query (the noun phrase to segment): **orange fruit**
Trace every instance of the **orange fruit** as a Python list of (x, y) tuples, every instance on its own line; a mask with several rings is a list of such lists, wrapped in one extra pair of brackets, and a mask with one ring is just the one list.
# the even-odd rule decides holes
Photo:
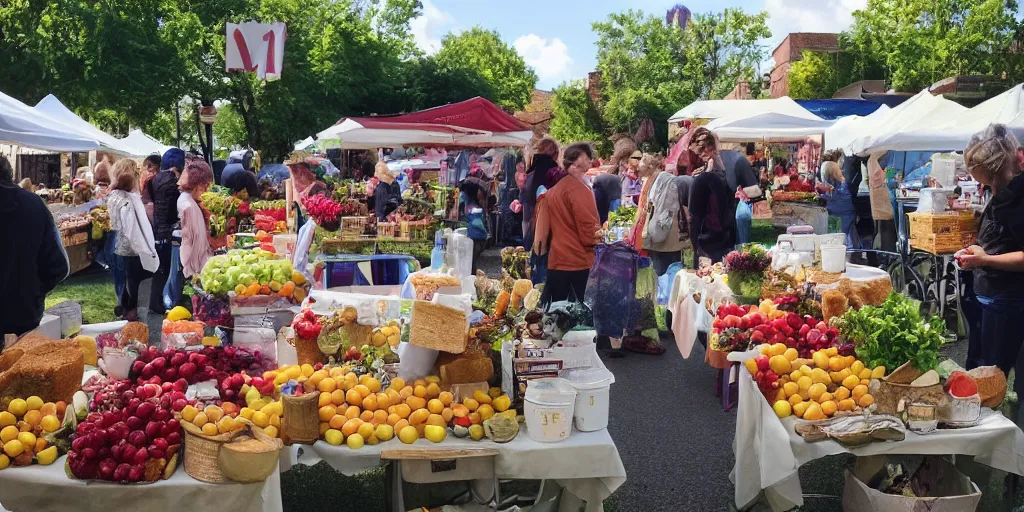
[(453, 417), (453, 411), (451, 408), (445, 407), (442, 411), (441, 415), (445, 420), (446, 423), (451, 421)]
[(346, 402), (351, 405), (361, 405), (363, 398), (359, 391), (353, 388), (354, 389), (349, 389), (346, 393)]
[(203, 425), (202, 430), (203, 434), (209, 436), (213, 436), (218, 434), (218, 428), (216, 424), (212, 422), (209, 422)]
[(371, 422), (374, 426), (382, 424), (386, 424), (389, 415), (386, 411), (378, 409), (378, 410), (374, 411), (373, 416)]
[(467, 398), (463, 400), (463, 403), (470, 412), (475, 411), (479, 406), (479, 402), (472, 398)]
[(791, 405), (795, 405), (804, 401), (802, 397), (798, 394), (794, 394), (789, 397), (789, 402)]
[(371, 377), (366, 380), (364, 384), (368, 388), (370, 392), (375, 393), (379, 393), (382, 387), (380, 381), (375, 378)]
[(361, 412), (360, 407), (353, 405), (346, 407), (344, 416), (349, 419), (358, 418)]
[(390, 384), (389, 389), (400, 390), (406, 386), (405, 380), (399, 377), (395, 377), (397, 378), (392, 379)]
[(344, 416), (336, 414), (336, 415), (332, 417), (328, 423), (329, 423), (330, 428), (340, 429), (348, 419)]
[(397, 404), (403, 401), (405, 399), (400, 395), (399, 391), (392, 388), (389, 388), (386, 392), (390, 402), (392, 405)]
[(318, 406), (321, 407), (332, 404), (332, 394), (326, 393), (320, 393), (318, 400)]
[(378, 393), (376, 396), (377, 408), (386, 410), (392, 403), (389, 396), (385, 393)]
[(845, 387), (839, 387), (833, 394), (835, 399), (840, 401), (849, 398), (851, 394), (851, 390)]
[(399, 390), (399, 395), (404, 399), (406, 399), (414, 394), (414, 389), (410, 386), (405, 386)]
[(841, 411), (853, 411), (856, 406), (856, 402), (852, 398), (848, 398), (839, 401), (838, 408)]
[(394, 413), (390, 413), (387, 417), (386, 422), (388, 425), (394, 426), (396, 423), (402, 419), (398, 414)]
[(454, 397), (452, 393), (447, 391), (443, 391), (439, 394), (438, 398), (442, 403), (446, 407), (452, 404)]
[(395, 431), (401, 431), (401, 429), (405, 427), (410, 426), (408, 420), (404, 419), (400, 419), (393, 426)]
[(468, 416), (470, 420), (471, 424), (478, 424), (482, 423), (482, 419), (480, 413), (478, 412), (471, 412)]
[(337, 387), (336, 381), (332, 378), (324, 378), (318, 382), (317, 387), (318, 390), (323, 393), (332, 393)]
[(845, 366), (844, 365), (844, 360), (838, 356), (834, 356), (829, 358), (829, 369), (832, 371), (838, 372), (842, 370)]
[(444, 404), (439, 400), (435, 398), (430, 400), (427, 404), (427, 408), (430, 413), (435, 414), (440, 414), (444, 408)]
[(412, 413), (409, 417), (409, 423), (414, 426), (424, 423), (428, 418), (431, 414), (425, 409), (418, 409)]
[(410, 405), (404, 404), (399, 404), (395, 406), (395, 410), (397, 415), (401, 418), (408, 418), (412, 411)]
[(825, 401), (821, 403), (821, 409), (823, 413), (827, 416), (831, 416), (837, 412), (838, 406), (836, 402), (829, 400), (830, 401)]
[(345, 404), (345, 392), (340, 389), (336, 389), (329, 394), (331, 398), (331, 404), (337, 407)]
[(874, 402), (874, 397), (870, 394), (864, 394), (859, 398), (858, 403), (861, 407), (867, 407), (871, 406)]
[(336, 415), (336, 409), (332, 405), (328, 405), (320, 408), (318, 413), (320, 421), (328, 422), (332, 418)]
[(453, 412), (453, 417), (464, 417), (468, 416), (469, 412), (470, 412), (465, 405), (456, 403), (457, 404), (452, 404), (451, 408)]
[(330, 427), (329, 423), (325, 422), (320, 422), (319, 425), (319, 432), (320, 436), (324, 435), (326, 431), (330, 429)]
[(359, 417), (359, 419), (360, 419), (365, 422), (369, 422), (373, 420), (374, 415), (374, 411), (363, 410)]
[(860, 398), (868, 392), (868, 387), (865, 385), (859, 384), (853, 388), (851, 397), (855, 400), (859, 402)]
[(353, 418), (355, 419), (350, 419), (343, 424), (342, 428), (342, 432), (346, 437), (350, 435), (355, 434), (363, 423), (363, 421), (357, 418)]
[(414, 396), (421, 398), (425, 398), (427, 395), (427, 388), (423, 385), (415, 385), (413, 392)]
[(44, 417), (50, 415), (57, 415), (57, 408), (55, 403), (51, 402), (48, 402), (43, 404), (39, 410)]
[(366, 397), (370, 395), (371, 393), (370, 389), (366, 386), (361, 384), (354, 386), (353, 390), (354, 389), (359, 392), (360, 396), (365, 398)]
[(424, 398), (413, 396), (411, 396), (406, 399), (406, 402), (412, 410), (424, 409), (427, 404), (426, 400)]
[(370, 394), (363, 399), (362, 404), (363, 409), (369, 411), (374, 411), (378, 409), (377, 399), (376, 395)]
[(439, 414), (430, 414), (426, 420), (426, 425), (434, 425), (442, 427), (446, 426), (446, 423), (443, 417)]
[(439, 385), (436, 383), (430, 382), (426, 387), (426, 398), (435, 398), (439, 396), (441, 392)]
[(27, 411), (24, 415), (23, 420), (24, 421), (34, 428), (40, 424), (42, 417), (42, 415), (39, 409)]

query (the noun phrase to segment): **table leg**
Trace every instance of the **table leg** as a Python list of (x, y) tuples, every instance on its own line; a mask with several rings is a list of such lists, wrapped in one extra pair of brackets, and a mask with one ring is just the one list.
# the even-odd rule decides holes
[(392, 494), (393, 512), (407, 512), (404, 503), (401, 461), (395, 459), (392, 463), (393, 473), (393, 485)]

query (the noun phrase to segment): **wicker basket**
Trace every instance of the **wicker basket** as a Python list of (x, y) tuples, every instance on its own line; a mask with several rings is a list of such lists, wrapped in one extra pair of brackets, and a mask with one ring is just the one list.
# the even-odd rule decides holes
[(233, 439), (240, 431), (232, 432), (210, 436), (203, 434), (200, 428), (189, 422), (179, 421), (185, 432), (184, 455), (183, 465), (186, 473), (197, 480), (210, 483), (223, 483), (229, 481), (220, 468), (218, 462), (219, 453), (222, 446)]
[(910, 246), (916, 249), (922, 250), (935, 255), (948, 254), (953, 253), (975, 243), (977, 232), (947, 232), (947, 233), (935, 234), (923, 233), (913, 234), (910, 238)]
[(317, 363), (323, 363), (327, 361), (326, 356), (321, 352), (316, 339), (308, 339), (296, 336), (293, 343), (296, 350), (297, 362), (299, 365), (306, 364), (314, 365)]
[(319, 439), (319, 390), (299, 396), (282, 395), (283, 413), (281, 427), (281, 436), (285, 443), (289, 445), (294, 443), (313, 444)]
[(927, 234), (960, 233), (977, 231), (978, 225), (974, 212), (969, 210), (957, 210), (936, 214), (917, 212), (907, 214), (910, 221), (909, 228), (911, 236)]
[(283, 445), (280, 439), (272, 438), (263, 433), (262, 429), (250, 427), (249, 432), (251, 436), (238, 436), (232, 442), (224, 443), (221, 447), (218, 458), (218, 466), (224, 475), (232, 481), (242, 483), (253, 483), (265, 481), (279, 467), (279, 453)]

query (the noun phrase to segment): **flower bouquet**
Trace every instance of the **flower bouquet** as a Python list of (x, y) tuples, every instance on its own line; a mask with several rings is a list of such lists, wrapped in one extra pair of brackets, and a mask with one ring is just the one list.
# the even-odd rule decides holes
[(302, 205), (317, 224), (327, 231), (337, 231), (340, 227), (340, 216), (342, 212), (342, 207), (338, 203), (327, 197), (322, 195), (316, 195), (302, 199)]
[(759, 302), (765, 271), (771, 266), (771, 259), (765, 248), (758, 244), (746, 244), (738, 250), (733, 251), (726, 255), (725, 262), (728, 285), (739, 301), (753, 304)]

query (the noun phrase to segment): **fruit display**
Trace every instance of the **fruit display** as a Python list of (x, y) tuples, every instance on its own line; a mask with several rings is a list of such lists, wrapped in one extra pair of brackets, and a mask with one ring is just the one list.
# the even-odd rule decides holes
[(282, 232), (286, 231), (285, 225), (286, 219), (286, 211), (284, 207), (279, 208), (255, 210), (253, 217), (253, 221), (254, 227), (258, 230), (270, 233)]
[(773, 190), (771, 193), (771, 198), (773, 201), (786, 202), (811, 203), (812, 204), (817, 202), (818, 196), (812, 192), (780, 190)]
[[(510, 408), (512, 400), (495, 387), (490, 394), (480, 391), (458, 403), (451, 392), (441, 390), (439, 377), (431, 376), (408, 383), (399, 378), (392, 379), (386, 390), (380, 380), (368, 374), (359, 375), (345, 367), (327, 367), (316, 369), (303, 365), (281, 369), (285, 374), (299, 372), (299, 376), (294, 378), (307, 392), (320, 391), (318, 409), (321, 437), (326, 442), (335, 446), (345, 445), (354, 449), (387, 441), (397, 436), (402, 443), (411, 444), (422, 438), (434, 443), (445, 441), (450, 429), (454, 436), (481, 440), (484, 436), (483, 422), (499, 413), (515, 420), (515, 410)], [(276, 373), (275, 382), (282, 381), (281, 372), (269, 372), (264, 376), (269, 378)]]
[(276, 259), (272, 253), (258, 248), (253, 250), (233, 249), (226, 254), (210, 257), (200, 275), (200, 282), (203, 289), (208, 294), (224, 296), (233, 291), (238, 297), (248, 297), (258, 295), (275, 296), (291, 300), (299, 304), (306, 296), (309, 286), (304, 275), (294, 270), (290, 261), (285, 259)]
[[(799, 357), (809, 358), (813, 351), (831, 347), (838, 337), (839, 331), (819, 319), (808, 315), (800, 316), (796, 313), (784, 311), (776, 302), (787, 303), (787, 298), (780, 298), (775, 301), (764, 299), (758, 306), (741, 306), (733, 304), (724, 304), (720, 306), (712, 325), (716, 349), (726, 351), (743, 351), (748, 349), (751, 344), (767, 343), (779, 343), (796, 350)], [(836, 349), (843, 355), (851, 355), (854, 349), (852, 345), (842, 345)]]
[(67, 414), (67, 404), (63, 402), (45, 402), (38, 396), (30, 396), (26, 398), (13, 398), (7, 404), (6, 409), (0, 409), (0, 470), (13, 466), (25, 466), (35, 463), (42, 465), (52, 464), (57, 458), (67, 452), (74, 427), (74, 414)]
[(84, 227), (92, 223), (93, 219), (88, 213), (63, 213), (58, 216), (56, 220), (59, 229), (63, 231), (76, 229)]
[(183, 392), (177, 389), (167, 392), (156, 384), (133, 385), (128, 381), (116, 381), (111, 392), (117, 396), (110, 399), (125, 405), (121, 407), (106, 406), (108, 397), (98, 400), (94, 396), (93, 403), (101, 407), (90, 412), (84, 421), (78, 424), (66, 462), (70, 477), (85, 480), (102, 480), (124, 483), (152, 482), (161, 479), (169, 478), (175, 469), (182, 440), (182, 432), (178, 421), (174, 416), (174, 407), (187, 401)]
[(744, 362), (745, 366), (780, 419), (793, 415), (806, 420), (818, 420), (828, 418), (839, 412), (854, 412), (871, 408), (875, 398), (868, 392), (871, 379), (879, 379), (885, 376), (886, 370), (885, 366), (869, 367), (852, 355), (841, 355), (837, 347), (829, 347), (812, 351), (810, 359), (801, 358), (797, 350), (781, 343), (759, 345), (758, 350), (761, 354)]
[(138, 384), (150, 384), (158, 386), (165, 392), (171, 389), (179, 389), (198, 382), (214, 380), (220, 393), (220, 399), (227, 402), (241, 403), (242, 399), (240, 395), (243, 384), (247, 384), (246, 377), (241, 372), (259, 376), (266, 368), (275, 366), (273, 359), (259, 351), (233, 346), (205, 346), (198, 350), (162, 349), (151, 346), (140, 352), (137, 359), (132, 363), (130, 377)]

